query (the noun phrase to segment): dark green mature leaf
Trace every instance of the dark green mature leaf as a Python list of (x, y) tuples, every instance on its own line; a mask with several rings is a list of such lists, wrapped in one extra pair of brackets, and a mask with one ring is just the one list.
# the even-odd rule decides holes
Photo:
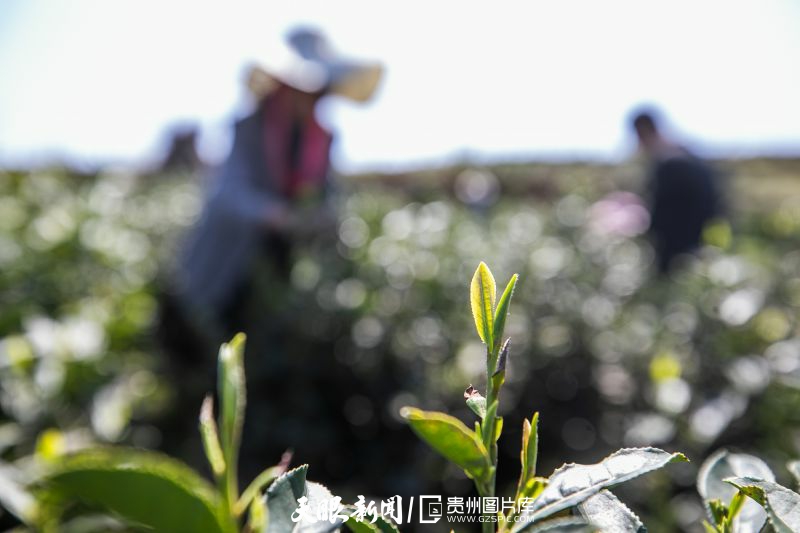
[(266, 493), (266, 502), (268, 521), (267, 533), (281, 533), (293, 530), (296, 524), (292, 519), (292, 515), (298, 508), (298, 499), (306, 495), (306, 476), (309, 465), (302, 465), (284, 474), (274, 481)]
[(470, 292), (471, 308), (477, 331), (483, 342), (490, 348), (493, 346), (494, 316), (494, 308), (496, 297), (496, 286), (494, 278), (491, 272), (485, 263), (481, 262), (475, 272), (471, 283)]
[(504, 340), (502, 340), (510, 303), (518, 280), (518, 274), (514, 274), (509, 281), (497, 305), (494, 316), (493, 335), (495, 347), (496, 350)]
[(647, 530), (639, 518), (613, 494), (607, 490), (603, 490), (583, 502), (579, 507), (580, 512), (587, 521), (602, 531), (606, 531), (618, 533), (646, 533)]
[(182, 463), (154, 452), (123, 448), (110, 449), (96, 449), (65, 457), (57, 469), (42, 480), (42, 492), (48, 496), (42, 501), (79, 502), (101, 508), (126, 520), (144, 525), (157, 532), (233, 532), (237, 527), (222, 508), (219, 497), (206, 481)]
[[(629, 480), (651, 471), (662, 467), (671, 462), (688, 460), (681, 454), (672, 454), (656, 448), (633, 448), (619, 450), (596, 464), (590, 465), (567, 464), (559, 468), (550, 476), (548, 485), (530, 508), (520, 514), (527, 522), (531, 523), (578, 504), (597, 493), (601, 490)], [(526, 525), (520, 524), (513, 528), (514, 532), (521, 531)]]
[[(713, 520), (717, 520), (716, 513), (711, 507), (710, 501), (718, 500), (727, 506), (738, 491), (733, 486), (723, 481), (727, 478), (734, 477), (751, 477), (771, 481), (776, 481), (774, 475), (766, 463), (757, 457), (746, 454), (735, 454), (723, 449), (711, 455), (703, 464), (698, 472), (697, 485), (698, 492), (705, 502), (709, 517)], [(745, 501), (734, 520), (734, 529), (739, 533), (758, 533), (767, 519), (767, 514), (755, 501)]]
[[(333, 521), (318, 519), (319, 509), (323, 507), (327, 509), (333, 501), (334, 497), (327, 488), (320, 484), (306, 480), (308, 465), (303, 465), (284, 474), (274, 481), (267, 491), (265, 498), (268, 524), (266, 529), (267, 533), (328, 533), (336, 530), (343, 524), (346, 513), (343, 505), (340, 517), (336, 517)], [(307, 507), (311, 511), (309, 515), (299, 518), (295, 514), (299, 506), (298, 498), (307, 497)]]
[(776, 483), (747, 477), (728, 478), (726, 481), (763, 506), (767, 513), (771, 525), (777, 533), (795, 533), (800, 531), (800, 495)]
[(443, 456), (463, 469), (472, 479), (485, 480), (490, 476), (491, 466), (488, 453), (483, 443), (474, 432), (468, 429), (460, 420), (444, 413), (423, 411), (415, 408), (405, 407), (400, 414), (406, 419), (411, 427), (418, 436)]

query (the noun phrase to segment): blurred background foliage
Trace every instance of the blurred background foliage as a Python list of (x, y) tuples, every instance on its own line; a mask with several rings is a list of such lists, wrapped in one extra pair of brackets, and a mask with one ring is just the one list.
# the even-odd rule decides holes
[[(273, 463), (287, 447), (295, 449), (295, 463), (310, 462), (314, 476), (351, 501), (357, 495), (471, 494), (471, 482), (428, 451), (401, 422), (398, 408), (408, 404), (452, 412), (471, 420), (461, 394), (482, 372), (484, 354), (471, 329), (466, 287), (478, 261), (489, 261), (498, 279), (521, 274), (506, 330), (513, 342), (501, 409), (509, 436), (500, 450), (499, 488), (502, 493), (516, 481), (521, 420), (541, 410), (541, 471), (544, 475), (565, 461), (593, 462), (620, 446), (652, 445), (683, 452), (694, 461), (632, 484), (620, 492), (652, 530), (693, 530), (703, 512), (694, 490), (695, 471), (704, 457), (721, 445), (759, 454), (780, 473), (786, 460), (800, 456), (800, 187), (800, 159), (719, 161), (730, 195), (733, 217), (706, 229), (704, 250), (667, 279), (652, 274), (653, 252), (641, 233), (647, 222), (640, 206), (621, 190), (637, 190), (640, 169), (633, 165), (548, 164), (450, 167), (399, 175), (363, 175), (342, 178), (339, 222), (335, 237), (304, 243), (292, 259), (288, 287), (265, 265), (259, 268), (244, 310), (251, 335), (246, 356), (249, 401), (243, 451), (244, 483), (252, 466)], [(213, 375), (214, 355), (200, 346), (191, 359), (173, 361), (156, 339), (161, 281), (199, 210), (201, 178), (190, 174), (137, 175), (111, 171), (89, 176), (56, 169), (31, 172), (0, 171), (0, 476), (19, 478), (38, 463), (99, 441), (165, 449), (201, 466), (195, 404), (181, 400), (191, 376)]]

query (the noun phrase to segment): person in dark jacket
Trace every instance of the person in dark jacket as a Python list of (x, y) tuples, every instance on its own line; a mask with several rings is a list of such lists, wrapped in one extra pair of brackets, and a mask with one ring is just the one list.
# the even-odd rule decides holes
[(651, 221), (650, 232), (657, 256), (657, 265), (660, 273), (666, 273), (673, 267), (680, 256), (694, 252), (700, 246), (704, 227), (714, 219), (722, 215), (722, 203), (716, 176), (712, 168), (684, 147), (669, 139), (660, 131), (655, 114), (651, 111), (641, 111), (634, 115), (632, 122), (640, 147), (651, 163), (651, 168), (647, 188)]

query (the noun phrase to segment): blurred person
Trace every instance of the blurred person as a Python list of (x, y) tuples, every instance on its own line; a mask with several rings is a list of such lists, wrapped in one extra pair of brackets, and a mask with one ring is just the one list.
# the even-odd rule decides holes
[[(282, 351), (281, 323), (298, 317), (279, 317), (288, 289), (292, 250), (295, 245), (332, 231), (336, 226), (331, 201), (331, 172), (329, 156), (333, 137), (317, 120), (314, 112), (322, 97), (337, 95), (355, 101), (366, 101), (372, 96), (382, 75), (382, 66), (346, 60), (335, 53), (321, 33), (305, 28), (291, 31), (283, 49), (276, 50), (261, 64), (250, 67), (246, 85), (253, 97), (254, 110), (235, 124), (233, 143), (229, 156), (212, 180), (196, 227), (192, 230), (162, 296), (158, 336), (170, 357), (169, 364), (176, 378), (176, 413), (195, 411), (203, 394), (213, 389), (215, 367), (213, 354), (220, 343), (239, 331), (257, 333), (273, 351)], [(270, 279), (269, 291), (256, 291), (256, 279)], [(281, 360), (276, 352), (261, 360)]]
[(164, 157), (159, 166), (158, 173), (184, 172), (194, 172), (201, 168), (203, 164), (198, 154), (197, 149), (198, 127), (193, 124), (188, 124), (176, 127), (169, 133), (169, 147)]
[(709, 165), (683, 146), (663, 134), (656, 112), (652, 110), (639, 110), (632, 115), (631, 124), (637, 136), (640, 149), (648, 159), (651, 166), (646, 184), (647, 200), (650, 213), (650, 231), (657, 257), (657, 266), (660, 273), (668, 272), (680, 256), (694, 252), (701, 244), (703, 229), (709, 222), (722, 215), (722, 200), (714, 170)]
[(292, 244), (331, 228), (334, 218), (330, 203), (331, 178), (329, 155), (333, 136), (315, 119), (316, 104), (326, 95), (337, 95), (356, 101), (366, 101), (371, 97), (382, 74), (381, 65), (356, 63), (339, 57), (320, 33), (309, 29), (296, 29), (288, 36), (286, 49), (277, 51), (267, 65), (255, 65), (250, 68), (247, 84), (256, 102), (255, 110), (236, 123), (232, 150), (208, 191), (199, 222), (192, 233), (173, 277), (173, 293), (182, 313), (193, 322), (227, 337), (243, 327), (234, 316), (247, 286), (250, 269), (259, 255), (269, 260), (282, 277), (288, 276), (288, 260)]

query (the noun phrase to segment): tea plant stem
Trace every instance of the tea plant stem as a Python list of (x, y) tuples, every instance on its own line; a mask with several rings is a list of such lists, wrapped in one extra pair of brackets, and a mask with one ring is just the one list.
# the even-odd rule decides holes
[[(484, 488), (484, 492), (483, 496), (491, 497), (495, 497), (496, 485), (497, 448), (494, 436), (494, 429), (496, 422), (496, 410), (489, 408), (483, 422), (489, 430), (484, 432), (484, 444), (489, 454), (492, 467), (491, 475), (487, 485)], [(492, 377), (496, 366), (499, 352), (499, 347), (487, 348), (487, 405), (492, 406), (498, 399), (498, 391), (494, 386)], [(484, 522), (482, 525), (482, 532), (489, 533), (493, 531), (495, 526), (490, 522)]]

